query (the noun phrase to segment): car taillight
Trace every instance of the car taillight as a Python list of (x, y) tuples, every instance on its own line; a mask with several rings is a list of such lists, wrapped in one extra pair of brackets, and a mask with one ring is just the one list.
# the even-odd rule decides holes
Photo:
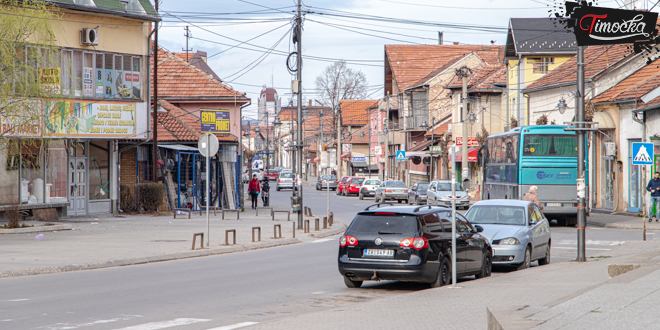
[(404, 190), (404, 193), (408, 193), (409, 190)]
[(406, 238), (401, 240), (400, 243), (400, 247), (404, 247), (406, 248), (411, 247), (417, 250), (428, 247), (428, 241), (426, 238), (422, 237), (417, 237), (415, 238)]
[(357, 246), (358, 242), (357, 238), (349, 235), (344, 235), (340, 237), (339, 242), (341, 247), (350, 246)]
[(392, 191), (392, 189), (385, 189), (386, 194), (387, 193), (391, 193)]
[(322, 180), (321, 183), (326, 183), (326, 181), (324, 180)]
[(278, 182), (282, 182), (282, 180), (280, 179), (278, 179)]
[(335, 181), (332, 183), (337, 183), (339, 181)]

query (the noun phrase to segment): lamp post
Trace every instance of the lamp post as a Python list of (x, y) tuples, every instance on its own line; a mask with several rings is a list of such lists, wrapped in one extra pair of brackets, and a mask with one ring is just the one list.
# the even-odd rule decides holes
[[(434, 139), (434, 135), (435, 117), (432, 117), (432, 123), (430, 127), (432, 132), (431, 143), (429, 148), (429, 152), (431, 160), (430, 164), (431, 164), (429, 171), (428, 177), (428, 181), (431, 182), (431, 178), (433, 177), (433, 151)], [(425, 128), (423, 129), (428, 130), (429, 126), (425, 120), (424, 120), (420, 126), (420, 128)]]
[[(279, 118), (280, 117), (276, 117), (274, 122), (273, 123), (273, 127), (278, 130), (278, 136), (279, 134), (279, 128), (281, 127), (282, 123)], [(276, 151), (277, 151), (278, 155), (282, 153), (280, 152), (279, 148), (279, 144), (278, 142), (278, 147)], [(279, 161), (278, 162), (278, 166), (280, 166)], [(277, 140), (279, 140), (278, 138)], [(279, 139), (279, 136), (278, 137)]]
[[(251, 142), (250, 133), (251, 127), (252, 126), (248, 125), (248, 129), (244, 134), (244, 135), (248, 140), (248, 147), (251, 151)], [(251, 159), (247, 162), (249, 174), (248, 178), (251, 179), (252, 176), (252, 172)]]

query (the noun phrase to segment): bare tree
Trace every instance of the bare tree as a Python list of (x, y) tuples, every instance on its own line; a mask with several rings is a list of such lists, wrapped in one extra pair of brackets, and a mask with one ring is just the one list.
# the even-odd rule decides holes
[[(342, 100), (354, 100), (365, 99), (367, 95), (366, 90), (367, 82), (365, 74), (359, 70), (354, 70), (348, 67), (346, 62), (341, 60), (326, 67), (315, 80), (316, 89), (320, 92), (320, 98), (323, 105), (331, 107), (336, 112)], [(334, 121), (336, 124), (336, 117)]]

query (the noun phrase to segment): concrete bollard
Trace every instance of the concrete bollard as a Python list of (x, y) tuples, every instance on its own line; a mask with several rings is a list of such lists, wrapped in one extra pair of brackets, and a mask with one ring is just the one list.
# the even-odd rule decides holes
[(315, 231), (319, 231), (320, 229), (320, 220), (319, 218), (315, 218)]
[(255, 229), (258, 233), (258, 241), (261, 241), (261, 227), (252, 227), (252, 242), (255, 242)]
[(332, 227), (334, 220), (334, 214), (332, 211), (330, 214), (329, 220), (328, 222), (330, 227)]
[(304, 233), (309, 233), (310, 231), (310, 227), (309, 220), (304, 220)]
[(328, 227), (328, 219), (327, 217), (323, 217), (323, 229), (327, 229)]
[(229, 233), (232, 233), (233, 235), (233, 244), (231, 245), (235, 245), (236, 243), (236, 231), (235, 229), (225, 230), (225, 245), (229, 245), (228, 241)]
[[(275, 224), (274, 227), (274, 239), (282, 238), (281, 224)], [(279, 236), (278, 233), (278, 229), (279, 231)]]

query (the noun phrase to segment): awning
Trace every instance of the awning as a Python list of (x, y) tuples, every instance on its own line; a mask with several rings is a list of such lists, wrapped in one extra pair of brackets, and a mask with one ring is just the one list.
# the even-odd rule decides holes
[(347, 154), (343, 154), (341, 157), (341, 160), (350, 160), (349, 158), (351, 157), (351, 153), (345, 153)]
[(158, 145), (159, 148), (163, 148), (181, 151), (194, 152), (199, 152), (199, 149), (194, 147), (183, 145), (177, 144), (173, 144), (175, 145)]
[(317, 157), (313, 159), (312, 158), (311, 163), (316, 163), (320, 161), (320, 157)]
[(594, 112), (592, 121), (598, 123), (598, 128), (601, 129), (615, 129), (616, 127), (614, 122), (612, 118), (609, 113), (605, 112)]
[(356, 167), (367, 167), (367, 162), (365, 161), (353, 161), (352, 163), (351, 161), (351, 166)]
[[(472, 148), (468, 148), (468, 162), (477, 162), (477, 157), (479, 148), (474, 147)], [(462, 162), (462, 152), (456, 152), (456, 162)], [(451, 153), (449, 156), (449, 160), (451, 163)]]

